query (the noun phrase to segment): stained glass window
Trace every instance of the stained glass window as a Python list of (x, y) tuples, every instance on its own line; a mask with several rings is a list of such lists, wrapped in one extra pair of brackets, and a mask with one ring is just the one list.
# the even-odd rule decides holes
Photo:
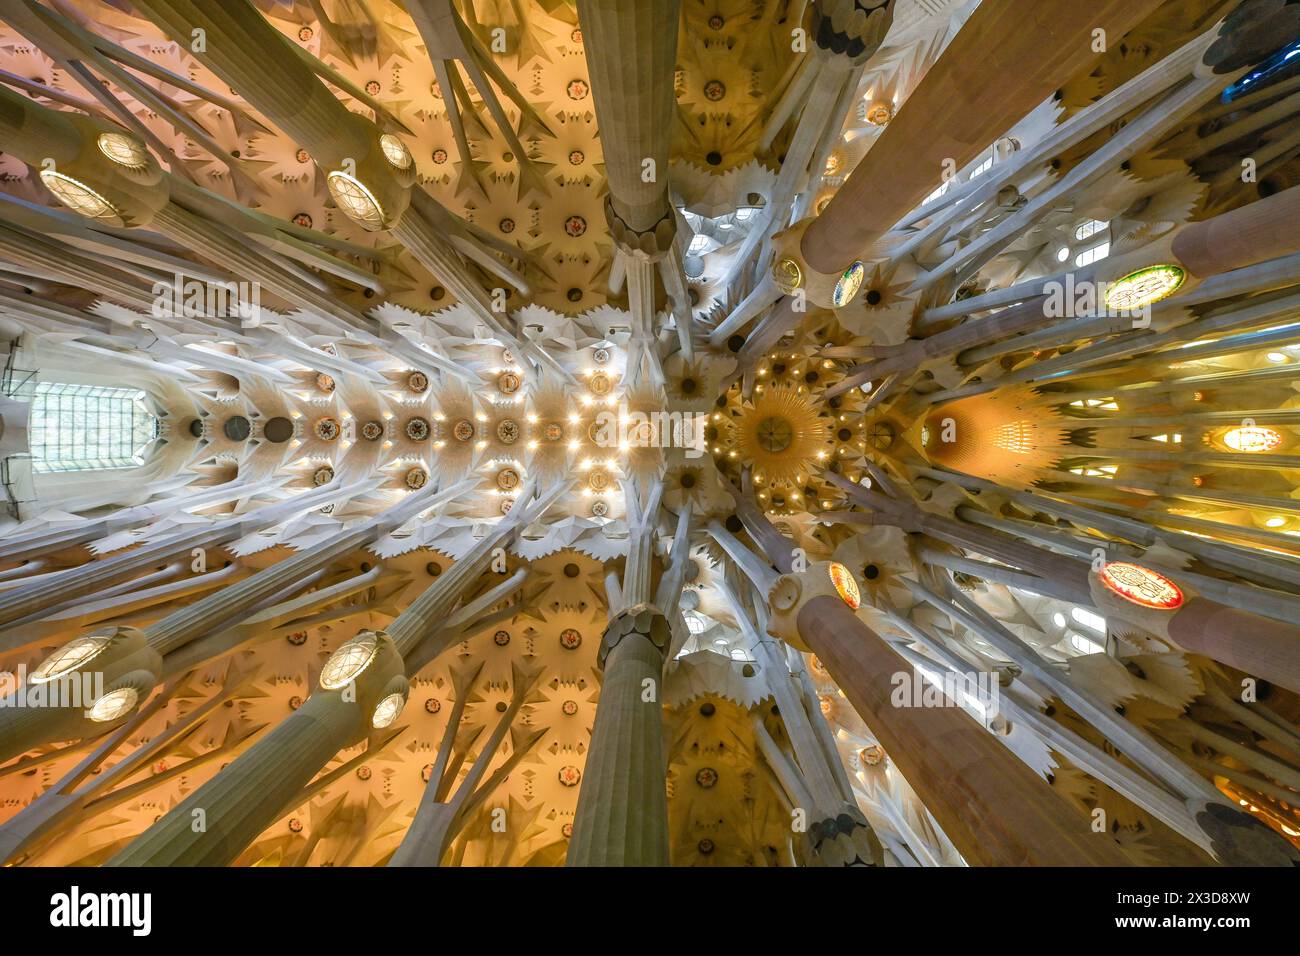
[(158, 421), (144, 406), (145, 393), (141, 390), (40, 381), (35, 387), (30, 414), (30, 447), (35, 473), (43, 473), (128, 468), (143, 464), (143, 451), (158, 434)]

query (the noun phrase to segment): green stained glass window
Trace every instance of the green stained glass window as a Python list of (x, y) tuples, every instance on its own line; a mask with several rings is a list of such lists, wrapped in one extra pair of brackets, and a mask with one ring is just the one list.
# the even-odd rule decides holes
[(158, 421), (144, 406), (145, 393), (141, 390), (40, 381), (35, 387), (31, 409), (29, 433), (34, 472), (40, 473), (129, 468), (143, 464), (143, 451), (158, 434)]

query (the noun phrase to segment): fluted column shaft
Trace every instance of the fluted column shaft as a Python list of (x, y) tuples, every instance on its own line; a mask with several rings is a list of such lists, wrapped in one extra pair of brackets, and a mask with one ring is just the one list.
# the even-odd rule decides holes
[(420, 641), (431, 633), (446, 616), (460, 598), (466, 587), (480, 576), (492, 560), (492, 552), (514, 529), (508, 526), (482, 541), (468, 554), (459, 560), (414, 600), (388, 628), (388, 633), (404, 656), (412, 651)]
[(178, 805), (108, 862), (109, 866), (220, 866), (230, 864), (293, 800), (346, 741), (361, 730), (366, 716), (357, 700), (343, 700), (343, 692), (318, 690), (294, 713), (223, 770)]
[[(668, 866), (668, 820), (661, 706), (659, 693), (663, 664), (663, 651), (641, 634), (627, 634), (609, 653), (581, 788), (566, 864), (570, 866)], [(652, 681), (656, 691), (651, 701), (644, 700), (645, 681)]]
[(310, 152), (321, 165), (337, 166), (346, 157), (360, 158), (370, 150), (362, 125), (348, 122), (349, 111), (312, 70), (288, 38), (272, 27), (252, 3), (239, 0), (143, 0), (135, 6), (176, 41), (189, 47), (194, 29), (203, 29), (207, 47), (198, 53), (203, 62), (258, 110)]
[(911, 674), (912, 668), (837, 597), (815, 596), (797, 612), (799, 634), (824, 665), (959, 852), (971, 865), (1117, 866), (1129, 863), (1107, 834), (1091, 833), (1086, 818), (1069, 807), (1047, 784), (959, 707), (895, 707), (891, 700), (894, 673)]
[[(676, 62), (681, 0), (639, 0), (633, 4), (622, 0), (579, 0), (578, 7), (613, 210), (630, 228), (640, 233), (653, 227), (666, 214), (669, 150), (675, 111), (673, 80)], [(643, 175), (643, 161), (654, 161), (653, 177)]]
[(68, 527), (42, 530), (4, 537), (5, 550), (3, 559), (6, 563), (56, 551), (97, 540), (110, 534), (176, 513), (224, 503), (249, 495), (270, 486), (273, 482), (260, 482), (253, 485), (232, 481), (209, 488), (194, 489), (160, 501), (126, 508), (107, 517), (88, 521)]
[[(318, 687), (302, 707), (114, 858), (112, 865), (223, 865), (232, 862), (264, 828), (289, 807), (293, 799), (340, 749), (364, 733), (376, 696), (365, 689), (328, 690)], [(462, 574), (448, 573), (437, 580), (391, 625), (389, 633), (398, 656), (407, 652), (426, 632), (433, 617), (444, 613), (459, 596), (464, 583), (476, 576), (490, 557), (490, 550), (484, 549), (457, 562)], [(189, 824), (197, 808), (207, 813), (207, 830), (195, 834)], [(370, 676), (381, 667), (377, 662), (363, 673)], [(482, 543), (493, 545), (495, 536)]]
[(144, 629), (150, 644), (164, 655), (261, 601), (284, 591), (315, 570), (401, 526), (405, 521), (451, 495), (445, 492), (437, 495), (415, 494), (372, 519), (360, 522), (352, 528), (342, 531), (329, 541), (305, 549), (156, 622)]
[(198, 547), (216, 547), (240, 535), (240, 525), (234, 522), (223, 522), (196, 530), (173, 534), (120, 555), (84, 564), (28, 585), (19, 585), (0, 597), (0, 623), (8, 623), (39, 611), (48, 610), (69, 600), (89, 594), (106, 585), (159, 562)]
[(934, 538), (1015, 566), (1046, 579), (1050, 583), (1053, 595), (1080, 603), (1090, 603), (1088, 576), (1089, 565), (1067, 555), (1063, 555), (1010, 536), (939, 515), (923, 514), (919, 518), (919, 529)]
[[(302, 551), (164, 617), (143, 629), (147, 643), (164, 656), (219, 628), (224, 623), (271, 596), (292, 590), (314, 571), (394, 529), (414, 515), (459, 492), (461, 485), (435, 495), (412, 495), (394, 507), (335, 536), (331, 541)], [(84, 715), (84, 708), (0, 708), (0, 762), (41, 743), (100, 734), (115, 725), (90, 722)]]

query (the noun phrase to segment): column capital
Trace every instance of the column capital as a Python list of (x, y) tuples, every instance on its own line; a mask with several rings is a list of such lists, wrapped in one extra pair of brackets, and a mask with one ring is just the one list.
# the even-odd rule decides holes
[(343, 703), (356, 702), (360, 713), (369, 715), (369, 719), (360, 722), (351, 744), (362, 738), (372, 729), (382, 729), (395, 721), (404, 707), (409, 691), (409, 683), (404, 671), (403, 658), (394, 641), (385, 631), (367, 629), (340, 645), (326, 662), (320, 674), (318, 695), (337, 695)]
[(767, 596), (769, 610), (768, 633), (802, 652), (811, 651), (798, 629), (798, 616), (803, 607), (816, 597), (827, 596), (843, 602), (855, 611), (860, 604), (860, 590), (856, 580), (846, 566), (837, 562), (823, 561), (809, 566), (805, 571), (786, 574), (776, 579)]
[(648, 603), (628, 607), (611, 618), (603, 636), (598, 658), (602, 668), (613, 650), (625, 639), (631, 636), (641, 636), (665, 655), (672, 641), (672, 623), (660, 609)]
[(897, 0), (821, 0), (813, 6), (812, 21), (812, 35), (817, 47), (829, 54), (846, 56), (853, 65), (865, 62), (878, 49), (891, 25)]
[(802, 240), (805, 233), (816, 220), (812, 218), (806, 218), (774, 236), (772, 240), (774, 255), (771, 269), (773, 278), (778, 288), (787, 295), (793, 295), (801, 289), (813, 305), (826, 309), (837, 309), (848, 305), (857, 295), (866, 277), (866, 263), (856, 259), (842, 272), (824, 273), (809, 264), (802, 251)]
[(875, 866), (883, 864), (884, 852), (881, 843), (861, 811), (856, 807), (845, 804), (835, 816), (815, 820), (809, 825), (808, 835), (809, 841), (818, 859), (827, 865), (858, 866)]
[(676, 219), (673, 211), (670, 207), (660, 219), (647, 229), (637, 230), (620, 217), (614, 207), (611, 198), (607, 197), (604, 204), (605, 215), (613, 238), (620, 251), (632, 257), (657, 261), (665, 257), (672, 248), (677, 228)]

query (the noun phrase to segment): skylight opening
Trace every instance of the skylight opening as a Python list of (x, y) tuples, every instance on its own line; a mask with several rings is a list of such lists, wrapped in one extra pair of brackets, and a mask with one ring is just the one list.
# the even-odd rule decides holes
[(158, 421), (144, 405), (145, 393), (141, 390), (40, 381), (35, 387), (30, 414), (30, 447), (35, 473), (50, 473), (133, 468), (144, 464), (144, 450), (158, 436)]

